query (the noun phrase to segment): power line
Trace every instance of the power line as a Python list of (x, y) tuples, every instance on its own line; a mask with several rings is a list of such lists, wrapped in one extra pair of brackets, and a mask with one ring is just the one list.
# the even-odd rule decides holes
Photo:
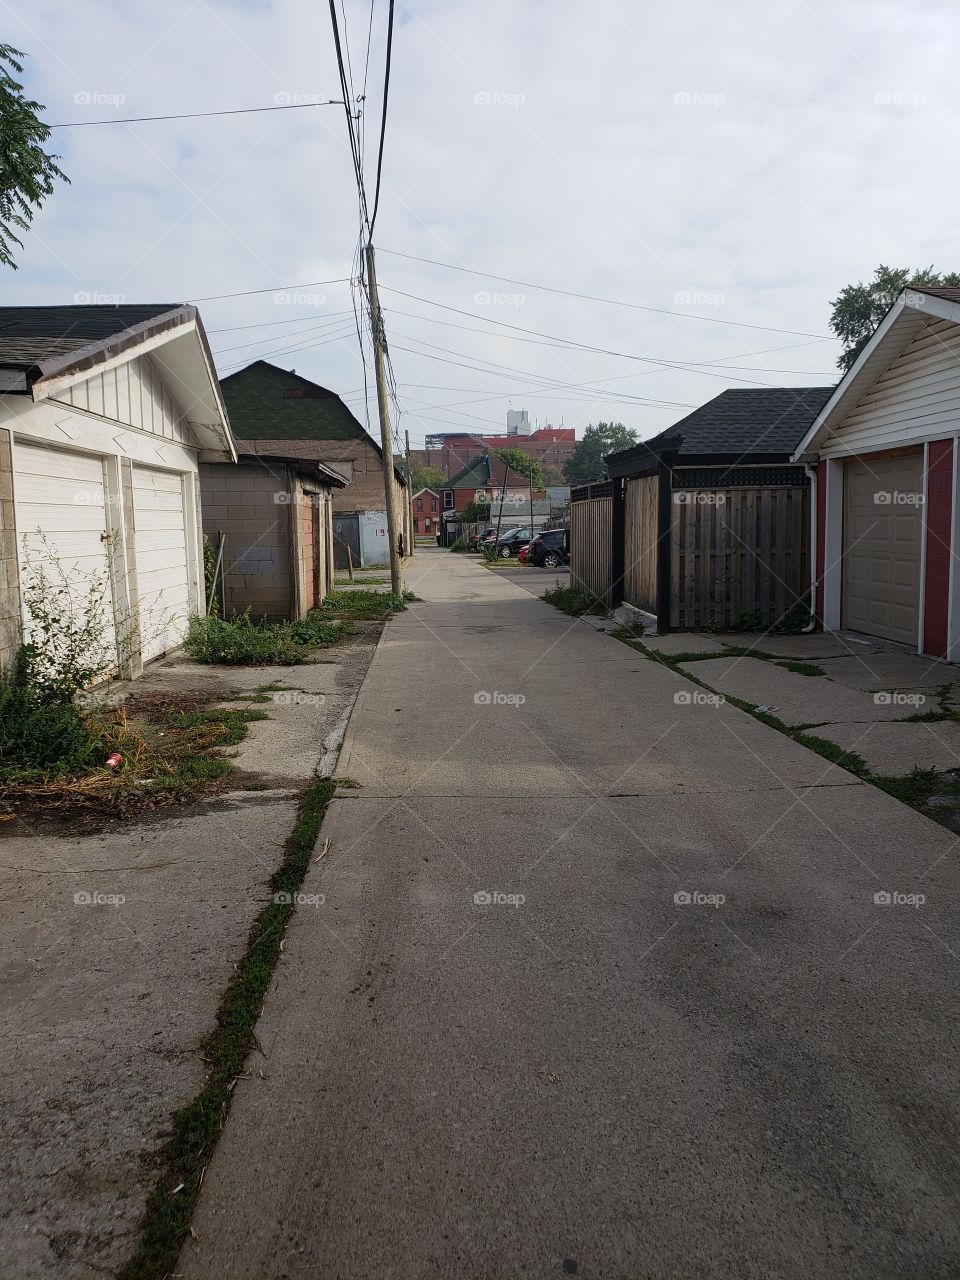
[(534, 283), (452, 264), (381, 248), (383, 253), (464, 273), (574, 298), (637, 310), (718, 324), (832, 341), (837, 339), (831, 335), (817, 335), (805, 332), (691, 314), (601, 297)]
[(211, 295), (187, 299), (187, 303), (195, 303), (271, 293), (278, 293), (290, 290), (313, 288), (337, 283), (348, 282), (351, 277), (342, 277), (329, 280), (274, 286), (267, 288), (240, 291), (218, 295)]
[(388, 22), (381, 124), (374, 197), (373, 211), (369, 226), (371, 240), (378, 210), (383, 162), (384, 142), (387, 113), (390, 77), (392, 61), (392, 49), (394, 18), (394, 0), (389, 0)]
[(350, 323), (347, 317), (341, 317), (336, 319), (328, 318), (321, 322), (315, 322), (303, 330), (291, 335), (286, 335), (284, 339), (278, 334), (261, 340), (242, 343), (232, 347), (213, 350), (213, 355), (221, 355), (231, 351), (242, 349), (249, 351), (251, 348), (260, 346), (265, 342), (289, 340), (290, 336), (298, 338), (317, 335), (323, 332), (337, 328), (342, 325)]
[(336, 9), (336, 0), (329, 0), (330, 14), (340, 81), (347, 124), (347, 129), (357, 188), (362, 223), (369, 228), (370, 222), (367, 210), (362, 163), (352, 110)]
[[(250, 324), (217, 328), (206, 328), (207, 334), (232, 332), (249, 329), (262, 329), (308, 321), (313, 322), (313, 317), (297, 316), (287, 320), (277, 321), (264, 321)], [(336, 316), (350, 314), (349, 309), (338, 312), (326, 313), (324, 318), (331, 319)], [(267, 341), (272, 339), (266, 338), (262, 341)]]
[(270, 106), (164, 115), (126, 118), (115, 118), (87, 121), (58, 122), (46, 125), (48, 129), (83, 127), (189, 119), (207, 118), (257, 113), (307, 109), (333, 105), (341, 105), (340, 100), (327, 100), (323, 101), (286, 104)]
[[(723, 375), (719, 373), (714, 374), (688, 363), (665, 360), (659, 358), (597, 347), (566, 339), (561, 336), (533, 330), (484, 317), (480, 317), (485, 323), (530, 335), (551, 339), (566, 345), (570, 349), (578, 349), (593, 353), (658, 365), (667, 368), (687, 368), (697, 375), (723, 379)], [(477, 318), (469, 312), (383, 285), (384, 290), (474, 319)], [(732, 377), (731, 381), (760, 386), (775, 386), (769, 382)]]

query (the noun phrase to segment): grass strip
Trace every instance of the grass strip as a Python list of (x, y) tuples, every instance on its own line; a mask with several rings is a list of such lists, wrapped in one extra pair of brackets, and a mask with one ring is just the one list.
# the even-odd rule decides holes
[(187, 1234), (203, 1175), (228, 1114), (231, 1094), (253, 1042), (254, 1029), (279, 956), (286, 925), (294, 909), (293, 897), (305, 877), (326, 809), (337, 788), (332, 779), (312, 783), (301, 795), (296, 823), (287, 841), (283, 861), (269, 882), (272, 898), (253, 922), (245, 951), (219, 1004), (215, 1027), (202, 1048), (210, 1070), (199, 1096), (173, 1115), (173, 1136), (163, 1151), (163, 1173), (147, 1204), (139, 1246), (118, 1274), (118, 1280), (162, 1280), (174, 1271), (178, 1254)]

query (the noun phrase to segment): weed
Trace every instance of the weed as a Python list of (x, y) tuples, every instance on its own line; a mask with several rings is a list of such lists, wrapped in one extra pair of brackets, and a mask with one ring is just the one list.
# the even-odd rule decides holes
[(186, 652), (198, 662), (223, 665), (292, 665), (307, 662), (314, 649), (333, 646), (348, 633), (341, 626), (320, 617), (316, 610), (299, 621), (274, 623), (261, 619), (254, 619), (248, 610), (227, 620), (212, 615), (191, 617), (184, 645)]
[(801, 661), (776, 659), (776, 665), (780, 666), (796, 674), (809, 677), (824, 676), (827, 675), (823, 668), (818, 665)]
[(610, 610), (595, 597), (579, 588), (570, 586), (562, 586), (558, 583), (555, 588), (546, 590), (541, 597), (544, 601), (561, 611), (573, 616), (581, 616), (585, 614), (608, 615)]
[(314, 619), (328, 621), (332, 618), (353, 621), (373, 621), (386, 619), (393, 614), (404, 610), (409, 603), (417, 602), (419, 598), (409, 591), (403, 591), (397, 594), (366, 589), (347, 591), (330, 591), (321, 605), (308, 616), (304, 623)]
[(119, 1280), (159, 1280), (173, 1273), (179, 1249), (185, 1239), (203, 1175), (228, 1112), (233, 1089), (252, 1044), (255, 1026), (279, 956), (286, 925), (294, 909), (293, 899), (306, 874), (326, 808), (336, 789), (333, 781), (314, 782), (301, 796), (296, 825), (287, 841), (283, 861), (269, 883), (273, 898), (254, 921), (243, 958), (239, 961), (218, 1009), (215, 1027), (202, 1048), (209, 1074), (198, 1096), (173, 1116), (173, 1134), (163, 1153), (164, 1171), (148, 1202), (139, 1246), (119, 1273)]

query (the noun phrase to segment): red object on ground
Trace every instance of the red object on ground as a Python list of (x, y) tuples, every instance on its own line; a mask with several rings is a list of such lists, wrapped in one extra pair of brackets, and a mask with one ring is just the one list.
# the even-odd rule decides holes
[(117, 768), (120, 764), (122, 760), (122, 756), (117, 753), (113, 753), (106, 759), (106, 766), (111, 769)]
[(518, 553), (518, 560), (521, 564), (526, 562), (529, 548), (529, 545), (523, 547)]

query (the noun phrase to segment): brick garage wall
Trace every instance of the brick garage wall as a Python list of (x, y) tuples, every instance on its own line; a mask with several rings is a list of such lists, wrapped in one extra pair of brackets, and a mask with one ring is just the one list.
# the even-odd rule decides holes
[(293, 612), (292, 572), (290, 547), (291, 493), (286, 467), (256, 463), (225, 464), (200, 465), (201, 507), (204, 533), (216, 548), (220, 529), (225, 532), (225, 601), (227, 614), (250, 608), (254, 615), (279, 619), (291, 617)]

